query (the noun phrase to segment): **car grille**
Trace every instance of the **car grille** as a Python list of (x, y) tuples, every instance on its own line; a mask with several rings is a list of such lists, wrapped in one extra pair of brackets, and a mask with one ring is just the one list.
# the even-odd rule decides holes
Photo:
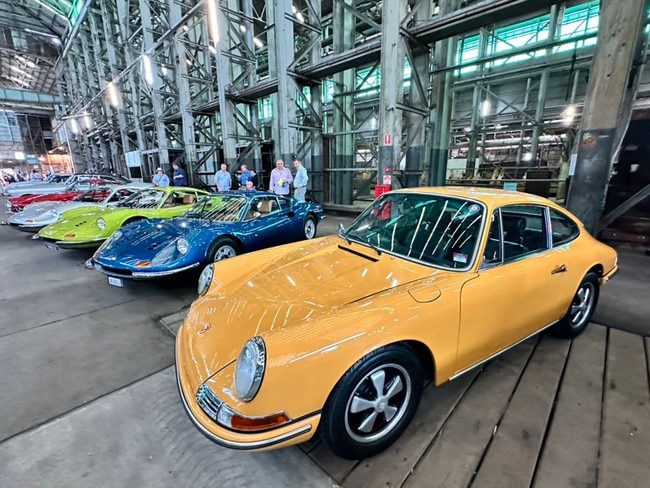
[(218, 413), (223, 403), (206, 384), (202, 384), (198, 390), (196, 396), (196, 400), (206, 414), (215, 421), (217, 420)]
[(132, 272), (131, 270), (115, 268), (109, 267), (104, 265), (100, 265), (102, 270), (106, 271), (108, 273), (113, 275), (132, 276)]

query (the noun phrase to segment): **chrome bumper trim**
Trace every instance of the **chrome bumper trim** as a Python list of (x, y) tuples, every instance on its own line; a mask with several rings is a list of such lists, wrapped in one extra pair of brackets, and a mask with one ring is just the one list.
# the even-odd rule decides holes
[(188, 405), (186, 400), (180, 382), (180, 378), (176, 367), (176, 373), (177, 385), (182, 402), (185, 410), (190, 419), (197, 429), (206, 437), (212, 441), (224, 447), (240, 450), (249, 450), (260, 449), (268, 447), (287, 441), (311, 431), (312, 425), (307, 425), (295, 430), (263, 441), (247, 442), (236, 442), (223, 439), (210, 432), (195, 418)]
[(132, 274), (130, 275), (115, 273), (107, 270), (99, 263), (93, 260), (92, 263), (95, 269), (108, 276), (109, 276), (127, 279), (135, 279), (152, 278), (168, 276), (186, 271), (198, 267), (201, 263), (195, 263), (189, 266), (183, 267), (183, 268), (166, 271), (152, 272), (142, 272), (130, 270)]

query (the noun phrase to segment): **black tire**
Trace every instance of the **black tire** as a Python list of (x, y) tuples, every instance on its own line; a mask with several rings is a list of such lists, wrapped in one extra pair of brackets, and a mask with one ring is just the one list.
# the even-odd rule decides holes
[(232, 238), (224, 237), (216, 240), (212, 245), (208, 254), (209, 262), (216, 262), (225, 259), (234, 257), (241, 252), (239, 245)]
[(303, 224), (303, 239), (307, 240), (312, 239), (316, 236), (317, 229), (317, 225), (316, 220), (312, 215), (308, 215), (305, 220)]
[[(422, 367), (416, 353), (405, 344), (396, 344), (379, 349), (365, 356), (346, 372), (331, 393), (322, 412), (320, 429), (322, 437), (331, 450), (339, 456), (349, 459), (360, 459), (369, 457), (382, 451), (392, 444), (403, 432), (411, 421), (417, 409), (421, 396), (423, 381)], [(378, 389), (382, 390), (380, 399), (378, 393)]]
[(549, 334), (555, 337), (562, 338), (573, 338), (578, 336), (587, 326), (596, 307), (599, 296), (599, 278), (595, 273), (591, 272), (584, 277), (573, 298), (565, 316), (553, 326), (549, 330)]

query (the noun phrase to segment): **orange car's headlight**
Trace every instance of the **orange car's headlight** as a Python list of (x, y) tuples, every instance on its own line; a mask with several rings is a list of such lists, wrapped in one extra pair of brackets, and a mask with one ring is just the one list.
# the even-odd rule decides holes
[(235, 391), (237, 396), (240, 400), (248, 402), (252, 400), (258, 392), (262, 382), (266, 365), (266, 349), (264, 341), (261, 337), (257, 336), (249, 340), (244, 346), (237, 361), (234, 375)]

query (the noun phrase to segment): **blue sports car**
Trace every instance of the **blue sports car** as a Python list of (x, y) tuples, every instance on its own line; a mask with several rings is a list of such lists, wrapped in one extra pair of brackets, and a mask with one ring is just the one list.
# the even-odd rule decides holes
[(313, 203), (298, 201), (290, 197), (255, 191), (231, 191), (219, 193), (203, 198), (182, 217), (170, 219), (152, 219), (137, 221), (118, 230), (99, 248), (89, 262), (94, 268), (109, 276), (109, 284), (122, 287), (122, 278), (135, 279), (147, 279), (165, 276), (197, 268), (212, 262), (233, 257), (239, 254), (303, 239), (315, 238), (318, 221), (324, 218), (322, 206)]

